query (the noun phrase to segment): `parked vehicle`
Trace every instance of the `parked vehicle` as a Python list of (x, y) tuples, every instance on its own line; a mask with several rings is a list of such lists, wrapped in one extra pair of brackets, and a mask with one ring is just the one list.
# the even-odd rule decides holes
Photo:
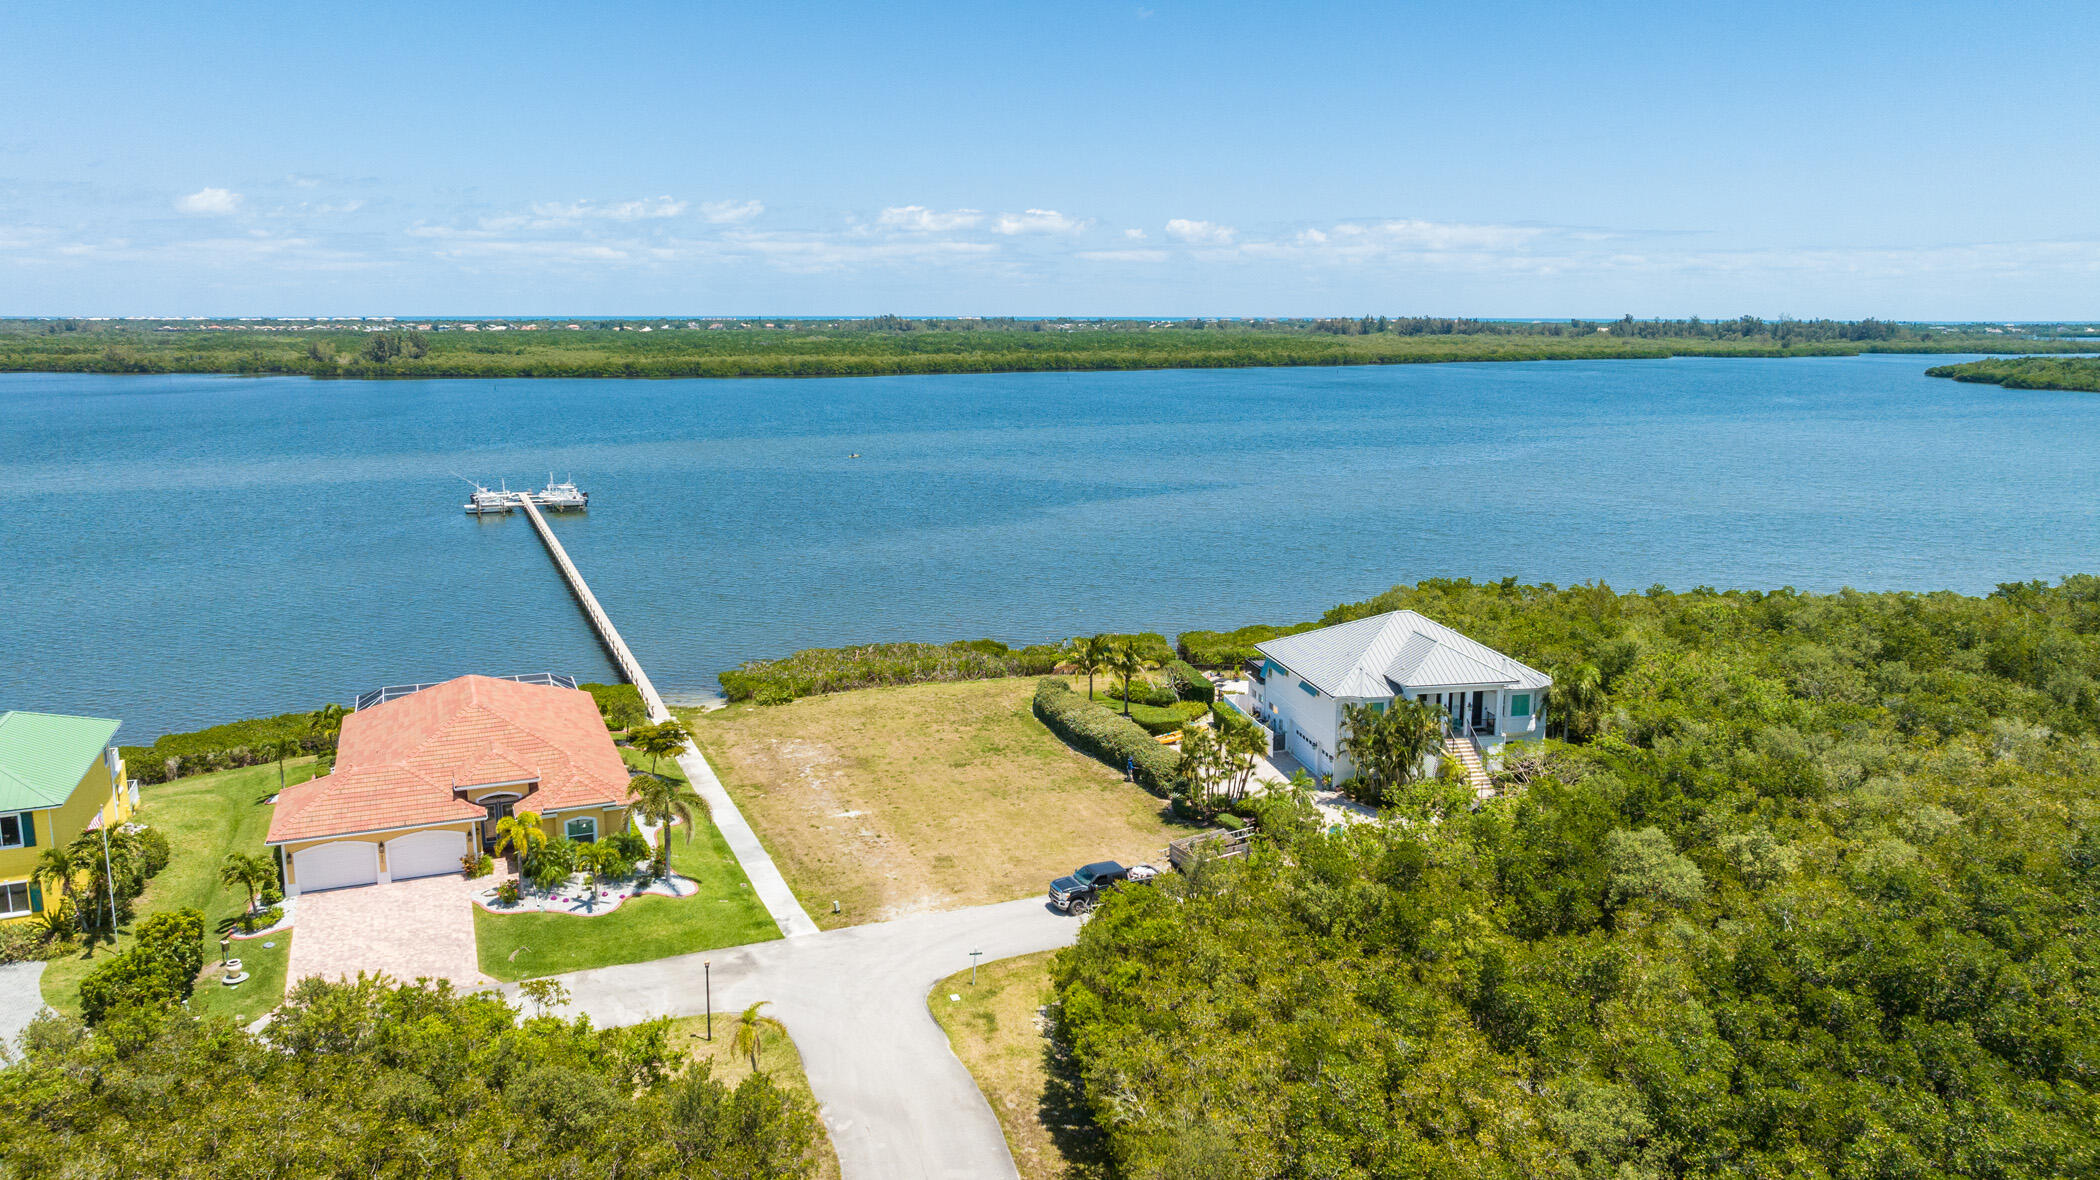
[(1103, 890), (1113, 887), (1131, 876), (1131, 871), (1115, 861), (1103, 861), (1083, 866), (1070, 875), (1056, 879), (1051, 883), (1048, 894), (1050, 903), (1059, 910), (1067, 913), (1082, 914), (1090, 911)]

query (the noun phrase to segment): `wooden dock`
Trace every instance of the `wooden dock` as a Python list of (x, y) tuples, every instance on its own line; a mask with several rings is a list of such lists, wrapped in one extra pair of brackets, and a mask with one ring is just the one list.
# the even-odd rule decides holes
[[(756, 835), (696, 745), (689, 741), (676, 760), (690, 783), (706, 803), (711, 819), (736, 857), (751, 885), (785, 936), (818, 933), (819, 927), (807, 914)], [(522, 506), (600, 640), (622, 674), (638, 690), (652, 724), (672, 719), (671, 713), (640, 664), (529, 496), (518, 496), (516, 502)]]

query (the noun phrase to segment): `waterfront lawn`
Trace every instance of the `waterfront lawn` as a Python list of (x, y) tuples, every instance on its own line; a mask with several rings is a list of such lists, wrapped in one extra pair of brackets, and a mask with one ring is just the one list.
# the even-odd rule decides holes
[[(231, 990), (218, 983), (218, 936), (245, 909), (246, 892), (225, 887), (217, 880), (220, 863), (228, 852), (266, 853), (265, 838), (273, 809), (265, 801), (278, 791), (278, 767), (268, 764), (191, 777), (142, 787), (138, 819), (161, 829), (168, 837), (171, 859), (134, 905), (135, 917), (190, 906), (202, 909), (206, 920), (207, 964), (189, 1006), (194, 1013), (229, 1016), (246, 1023), (274, 1008), (283, 998), (290, 932), (233, 943), (251, 979)], [(41, 984), (46, 1004), (77, 1017), (79, 980), (113, 953), (129, 948), (133, 936), (122, 929), (113, 949), (108, 942), (47, 964)], [(310, 757), (287, 762), (285, 782), (298, 784), (314, 776), (314, 760)], [(263, 941), (276, 941), (276, 948), (263, 950)]]
[(809, 913), (825, 928), (889, 918), (1043, 894), (1049, 881), (1084, 863), (1110, 858), (1131, 862), (1158, 859), (1167, 840), (1180, 833), (1160, 800), (1059, 741), (1030, 712), (1034, 678), (1014, 678), (865, 689), (807, 698), (776, 706), (739, 705), (684, 715), (699, 743)]
[(999, 1120), (1021, 1180), (1092, 1180), (1110, 1175), (1105, 1141), (1082, 1103), (1076, 1082), (1063, 1067), (1044, 1028), (1043, 1013), (1051, 998), (1048, 969), (1055, 950), (980, 965), (974, 987), (968, 970), (940, 981), (928, 996), (930, 1011), (949, 1037), (952, 1049), (972, 1075)]
[[(1200, 702), (1186, 701), (1170, 706), (1155, 706), (1133, 701), (1127, 705), (1129, 719), (1153, 732), (1167, 732), (1171, 729), (1178, 729), (1188, 722), (1209, 712), (1209, 706)], [(1124, 715), (1127, 706), (1122, 699), (1109, 697), (1107, 685), (1097, 684), (1093, 701), (1119, 715)], [(1073, 683), (1076, 692), (1085, 692), (1085, 677), (1074, 677)]]
[[(627, 900), (609, 914), (587, 917), (547, 913), (493, 914), (476, 905), (474, 915), (479, 966), (484, 974), (505, 982), (602, 966), (638, 962), (715, 948), (772, 940), (781, 934), (714, 825), (703, 817), (690, 843), (676, 826), (671, 832), (670, 851), (673, 870), (700, 883), (700, 896), (680, 899), (647, 896)], [(683, 778), (674, 761), (665, 759), (661, 770), (668, 776)], [(647, 759), (623, 748), (633, 764), (646, 767)]]
[[(713, 1078), (733, 1087), (752, 1074), (749, 1059), (730, 1050), (738, 1012), (715, 1012), (712, 1041), (705, 1040), (706, 1018), (700, 1015), (672, 1020), (669, 1029), (673, 1047), (684, 1046), (695, 1063), (708, 1063)], [(776, 1030), (767, 1030), (761, 1037), (760, 1069), (774, 1084), (807, 1100), (813, 1110), (818, 1107), (793, 1039)], [(838, 1180), (840, 1169), (826, 1126), (823, 1130), (814, 1180)]]

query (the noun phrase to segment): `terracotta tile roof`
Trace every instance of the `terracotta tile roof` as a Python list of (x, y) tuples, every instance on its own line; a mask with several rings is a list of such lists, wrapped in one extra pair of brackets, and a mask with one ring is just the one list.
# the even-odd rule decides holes
[(344, 719), (334, 773), (280, 793), (268, 838), (273, 843), (477, 818), (484, 812), (455, 793), (468, 787), (493, 783), (531, 782), (518, 809), (548, 812), (587, 806), (625, 805), (629, 800), (627, 769), (604, 726), (592, 697), (581, 691), (469, 675), (353, 714)]

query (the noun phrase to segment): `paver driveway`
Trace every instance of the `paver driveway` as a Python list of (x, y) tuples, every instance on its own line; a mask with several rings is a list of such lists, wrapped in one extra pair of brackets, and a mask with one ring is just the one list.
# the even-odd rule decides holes
[(331, 979), (353, 979), (359, 971), (382, 972), (404, 982), (421, 978), (448, 979), (458, 986), (471, 987), (491, 982), (478, 971), (470, 892), (487, 882), (470, 883), (456, 873), (407, 881), (304, 894), (299, 897), (287, 975), (288, 984), (315, 975)]

